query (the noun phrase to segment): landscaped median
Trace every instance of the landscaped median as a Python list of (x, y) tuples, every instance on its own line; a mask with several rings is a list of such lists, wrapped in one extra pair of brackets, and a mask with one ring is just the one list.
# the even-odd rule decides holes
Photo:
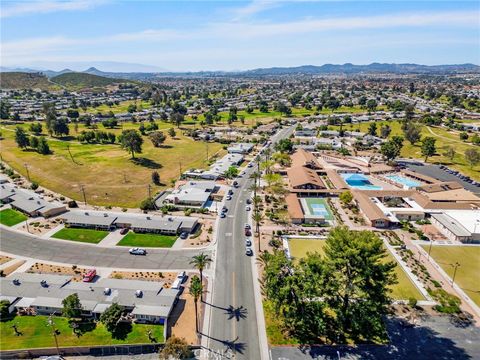
[(121, 246), (144, 247), (159, 247), (170, 248), (175, 242), (178, 236), (165, 235), (157, 234), (137, 233), (130, 231), (117, 245)]
[(8, 208), (7, 209), (1, 210), (0, 213), (0, 222), (2, 225), (9, 226), (13, 226), (24, 221), (28, 219), (28, 217), (20, 212), (16, 210)]
[(91, 229), (75, 228), (64, 228), (52, 235), (53, 238), (68, 240), (87, 243), (98, 244), (102, 239), (106, 237), (109, 233), (108, 231), (95, 230)]
[[(58, 347), (128, 344), (152, 343), (147, 333), (151, 330), (151, 337), (155, 342), (160, 343), (164, 342), (163, 333), (165, 328), (161, 325), (133, 324), (131, 331), (122, 338), (115, 339), (106, 329), (102, 323), (88, 322), (81, 324), (77, 332), (79, 335), (74, 334), (73, 330), (69, 324), (68, 319), (61, 317), (53, 317), (54, 325), (57, 330)], [(16, 316), (12, 320), (0, 322), (0, 350), (26, 349), (55, 347), (55, 341), (52, 332), (52, 328), (48, 323), (48, 316)], [(17, 330), (21, 335), (17, 336), (12, 326), (16, 325)]]

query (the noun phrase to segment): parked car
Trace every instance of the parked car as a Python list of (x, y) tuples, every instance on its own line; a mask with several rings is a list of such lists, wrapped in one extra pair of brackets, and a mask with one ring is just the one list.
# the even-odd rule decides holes
[(248, 247), (252, 245), (252, 244), (251, 240), (247, 238), (245, 241), (246, 246)]
[(220, 214), (220, 218), (225, 218), (226, 216), (227, 215), (223, 212)]
[(252, 256), (253, 254), (253, 252), (251, 248), (247, 247), (245, 253), (247, 256)]
[(94, 269), (90, 269), (83, 277), (83, 282), (92, 282), (94, 279), (96, 275), (96, 270)]
[(227, 201), (229, 201), (233, 198), (232, 197), (231, 195), (227, 195), (226, 198)]
[(253, 201), (249, 198), (246, 199), (246, 204), (251, 204), (252, 202)]
[(147, 251), (145, 249), (141, 248), (131, 248), (130, 250), (129, 248), (129, 253), (133, 255), (146, 255), (147, 253)]
[(181, 280), (180, 281), (180, 283), (184, 283), (187, 278), (186, 272), (184, 271), (182, 271), (177, 274), (177, 279)]
[(247, 229), (251, 229), (251, 228), (250, 224), (246, 223), (244, 228)]
[(129, 230), (128, 228), (123, 228), (120, 230), (120, 234), (123, 235), (127, 234)]
[(238, 188), (239, 185), (237, 181), (235, 181), (237, 180), (233, 181), (233, 186), (236, 188)]
[(250, 206), (247, 205), (245, 208), (246, 211), (250, 211), (251, 210)]
[(251, 236), (252, 234), (250, 230), (251, 229), (245, 229), (245, 236)]
[(252, 168), (253, 166), (252, 162), (251, 164), (250, 162), (247, 166), (248, 168)]
[(223, 206), (222, 209), (222, 213), (226, 213), (228, 210), (229, 209), (225, 206)]
[(228, 195), (233, 195), (233, 191), (234, 190), (230, 189), (229, 188)]
[(180, 238), (183, 239), (183, 240), (188, 238), (188, 234), (187, 232), (183, 232), (180, 234)]

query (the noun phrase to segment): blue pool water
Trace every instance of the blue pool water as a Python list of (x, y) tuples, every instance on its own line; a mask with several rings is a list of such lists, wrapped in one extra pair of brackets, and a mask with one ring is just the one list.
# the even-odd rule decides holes
[(388, 175), (387, 178), (399, 184), (404, 185), (410, 188), (411, 187), (415, 187), (423, 185), (419, 182), (402, 176), (396, 175)]
[(372, 184), (368, 178), (362, 174), (352, 173), (343, 173), (341, 174), (340, 174), (346, 183), (352, 188), (363, 190), (381, 190), (382, 188), (381, 186), (377, 186)]

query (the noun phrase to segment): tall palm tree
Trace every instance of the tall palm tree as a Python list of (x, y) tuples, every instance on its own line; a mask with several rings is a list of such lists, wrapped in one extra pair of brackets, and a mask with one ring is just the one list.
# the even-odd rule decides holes
[(261, 244), (260, 227), (260, 223), (264, 218), (263, 214), (257, 210), (256, 210), (254, 214), (253, 215), (253, 220), (255, 221), (256, 229), (256, 233), (258, 234), (259, 248), (259, 252), (261, 252)]
[(207, 254), (202, 253), (200, 254), (192, 257), (192, 259), (190, 262), (200, 273), (200, 279), (202, 286), (203, 284), (203, 271), (205, 268), (212, 260)]
[(193, 296), (195, 308), (195, 314), (196, 330), (197, 334), (199, 332), (198, 323), (198, 302), (199, 298), (201, 299), (203, 291), (203, 286), (201, 281), (196, 274), (191, 279), (189, 290), (189, 295)]

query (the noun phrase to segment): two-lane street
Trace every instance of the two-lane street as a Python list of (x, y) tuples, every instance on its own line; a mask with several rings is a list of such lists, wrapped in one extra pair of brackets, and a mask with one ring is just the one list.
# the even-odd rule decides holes
[[(211, 311), (208, 338), (208, 349), (215, 354), (223, 354), (227, 357), (233, 353), (237, 359), (263, 359), (262, 350), (260, 345), (257, 318), (252, 270), (252, 258), (246, 255), (244, 227), (252, 213), (245, 210), (246, 199), (253, 195), (249, 189), (253, 181), (250, 176), (256, 169), (256, 165), (251, 168), (247, 168), (244, 175), (237, 179), (239, 186), (234, 192), (232, 200), (225, 202), (228, 209), (226, 218), (220, 219), (217, 234), (216, 266), (215, 270), (212, 303), (206, 305), (206, 311)], [(293, 130), (293, 126), (279, 131), (276, 135), (271, 138), (272, 144), (281, 139), (289, 136)]]

